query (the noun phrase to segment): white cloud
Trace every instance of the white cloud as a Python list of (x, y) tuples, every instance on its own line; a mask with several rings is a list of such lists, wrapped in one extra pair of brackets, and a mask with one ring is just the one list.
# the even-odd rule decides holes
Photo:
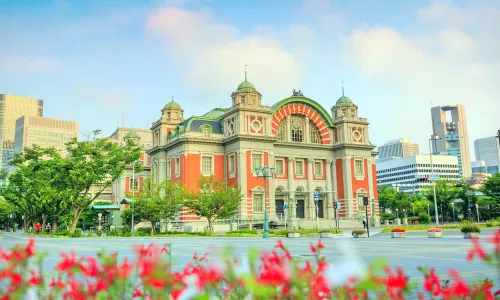
[[(261, 33), (257, 34), (241, 35), (237, 28), (231, 25), (218, 23), (214, 20), (208, 10), (192, 11), (180, 8), (167, 7), (154, 12), (148, 20), (146, 28), (148, 33), (153, 34), (164, 39), (168, 55), (176, 69), (182, 77), (189, 99), (181, 99), (182, 103), (194, 105), (211, 101), (210, 107), (221, 106), (229, 106), (231, 102), (230, 95), (242, 80), (245, 60), (248, 64), (248, 74), (249, 79), (263, 95), (263, 103), (272, 104), (291, 94), (291, 89), (299, 87), (300, 73), (296, 59), (293, 54), (285, 49), (277, 38)], [(191, 107), (186, 114), (193, 113)], [(200, 113), (204, 111), (196, 110), (194, 113)], [(206, 105), (199, 109), (208, 109)]]
[(497, 31), (491, 29), (500, 27), (500, 17), (495, 17), (500, 8), (480, 3), (466, 8), (455, 5), (448, 1), (438, 1), (419, 11), (420, 26), (437, 26), (434, 30), (429, 31), (424, 28), (413, 36), (391, 27), (369, 27), (353, 31), (344, 44), (345, 55), (357, 70), (371, 81), (382, 86), (392, 97), (383, 98), (375, 104), (370, 105), (374, 108), (390, 108), (391, 117), (378, 123), (372, 123), (372, 132), (386, 139), (408, 136), (425, 146), (425, 140), (431, 131), (430, 112), (430, 101), (433, 105), (462, 104), (466, 106), (469, 136), (470, 142), (477, 138), (493, 135), (498, 128), (498, 121), (487, 112), (498, 107), (500, 91), (500, 56), (493, 50), (498, 49), (500, 36)]
[(4, 54), (0, 53), (0, 65), (3, 72), (5, 72), (19, 75), (20, 74), (28, 74), (53, 71), (61, 67), (60, 63), (54, 60), (39, 58), (34, 58), (17, 55)]

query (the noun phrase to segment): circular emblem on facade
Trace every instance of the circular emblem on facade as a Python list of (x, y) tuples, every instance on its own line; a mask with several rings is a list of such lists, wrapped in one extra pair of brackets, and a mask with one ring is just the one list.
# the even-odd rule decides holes
[(261, 128), (261, 124), (258, 120), (254, 120), (251, 125), (253, 130), (256, 132), (258, 132)]
[(299, 118), (294, 118), (293, 122), (292, 123), (292, 127), (296, 129), (298, 129), (302, 127), (302, 120)]
[(358, 131), (354, 131), (353, 133), (353, 137), (355, 141), (359, 141), (361, 138), (361, 133)]

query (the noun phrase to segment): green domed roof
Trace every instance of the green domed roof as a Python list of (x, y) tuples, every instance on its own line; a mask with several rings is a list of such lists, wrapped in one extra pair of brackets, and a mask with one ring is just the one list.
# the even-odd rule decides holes
[(237, 91), (256, 91), (256, 90), (255, 86), (251, 83), (249, 81), (245, 80), (238, 86)]
[(342, 88), (342, 96), (337, 100), (335, 105), (338, 106), (345, 106), (354, 105), (354, 104), (351, 99), (344, 95), (344, 88)]
[(125, 138), (125, 139), (134, 138), (140, 138), (138, 134), (136, 134), (138, 133), (134, 131), (130, 131), (126, 133)]
[(171, 109), (175, 109), (182, 110), (181, 106), (173, 100), (173, 96), (171, 102), (167, 103), (164, 107), (163, 110)]

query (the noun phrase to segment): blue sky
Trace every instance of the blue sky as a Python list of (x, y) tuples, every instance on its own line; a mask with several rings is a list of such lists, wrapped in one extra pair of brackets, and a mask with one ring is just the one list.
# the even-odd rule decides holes
[(125, 114), (125, 126), (144, 128), (160, 116), (160, 108), (173, 97), (184, 107), (186, 117), (203, 113), (214, 107), (227, 107), (231, 104), (230, 94), (242, 80), (245, 60), (248, 64), (249, 78), (263, 94), (263, 102), (270, 105), (290, 95), (293, 89), (299, 89), (329, 110), (341, 93), (341, 83), (344, 78), (346, 94), (360, 107), (360, 114), (371, 121), (370, 137), (376, 145), (405, 135), (421, 145), (421, 152), (425, 152), (426, 140), (431, 131), (430, 105), (466, 104), (470, 140), (494, 134), (500, 125), (494, 107), (498, 108), (500, 69), (500, 37), (495, 28), (500, 27), (500, 4), (496, 1), (324, 1), (320, 0), (240, 1), (181, 0), (163, 1), (13, 1), (0, 1), (0, 93), (10, 93), (43, 99), (45, 116), (79, 121), (82, 134), (98, 128), (110, 134)]

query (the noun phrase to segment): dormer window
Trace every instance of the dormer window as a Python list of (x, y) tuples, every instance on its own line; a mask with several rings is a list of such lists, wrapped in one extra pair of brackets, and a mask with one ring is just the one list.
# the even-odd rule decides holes
[(210, 137), (210, 131), (211, 133), (210, 126), (208, 125), (204, 125), (202, 129), (202, 133), (203, 137), (208, 138)]

